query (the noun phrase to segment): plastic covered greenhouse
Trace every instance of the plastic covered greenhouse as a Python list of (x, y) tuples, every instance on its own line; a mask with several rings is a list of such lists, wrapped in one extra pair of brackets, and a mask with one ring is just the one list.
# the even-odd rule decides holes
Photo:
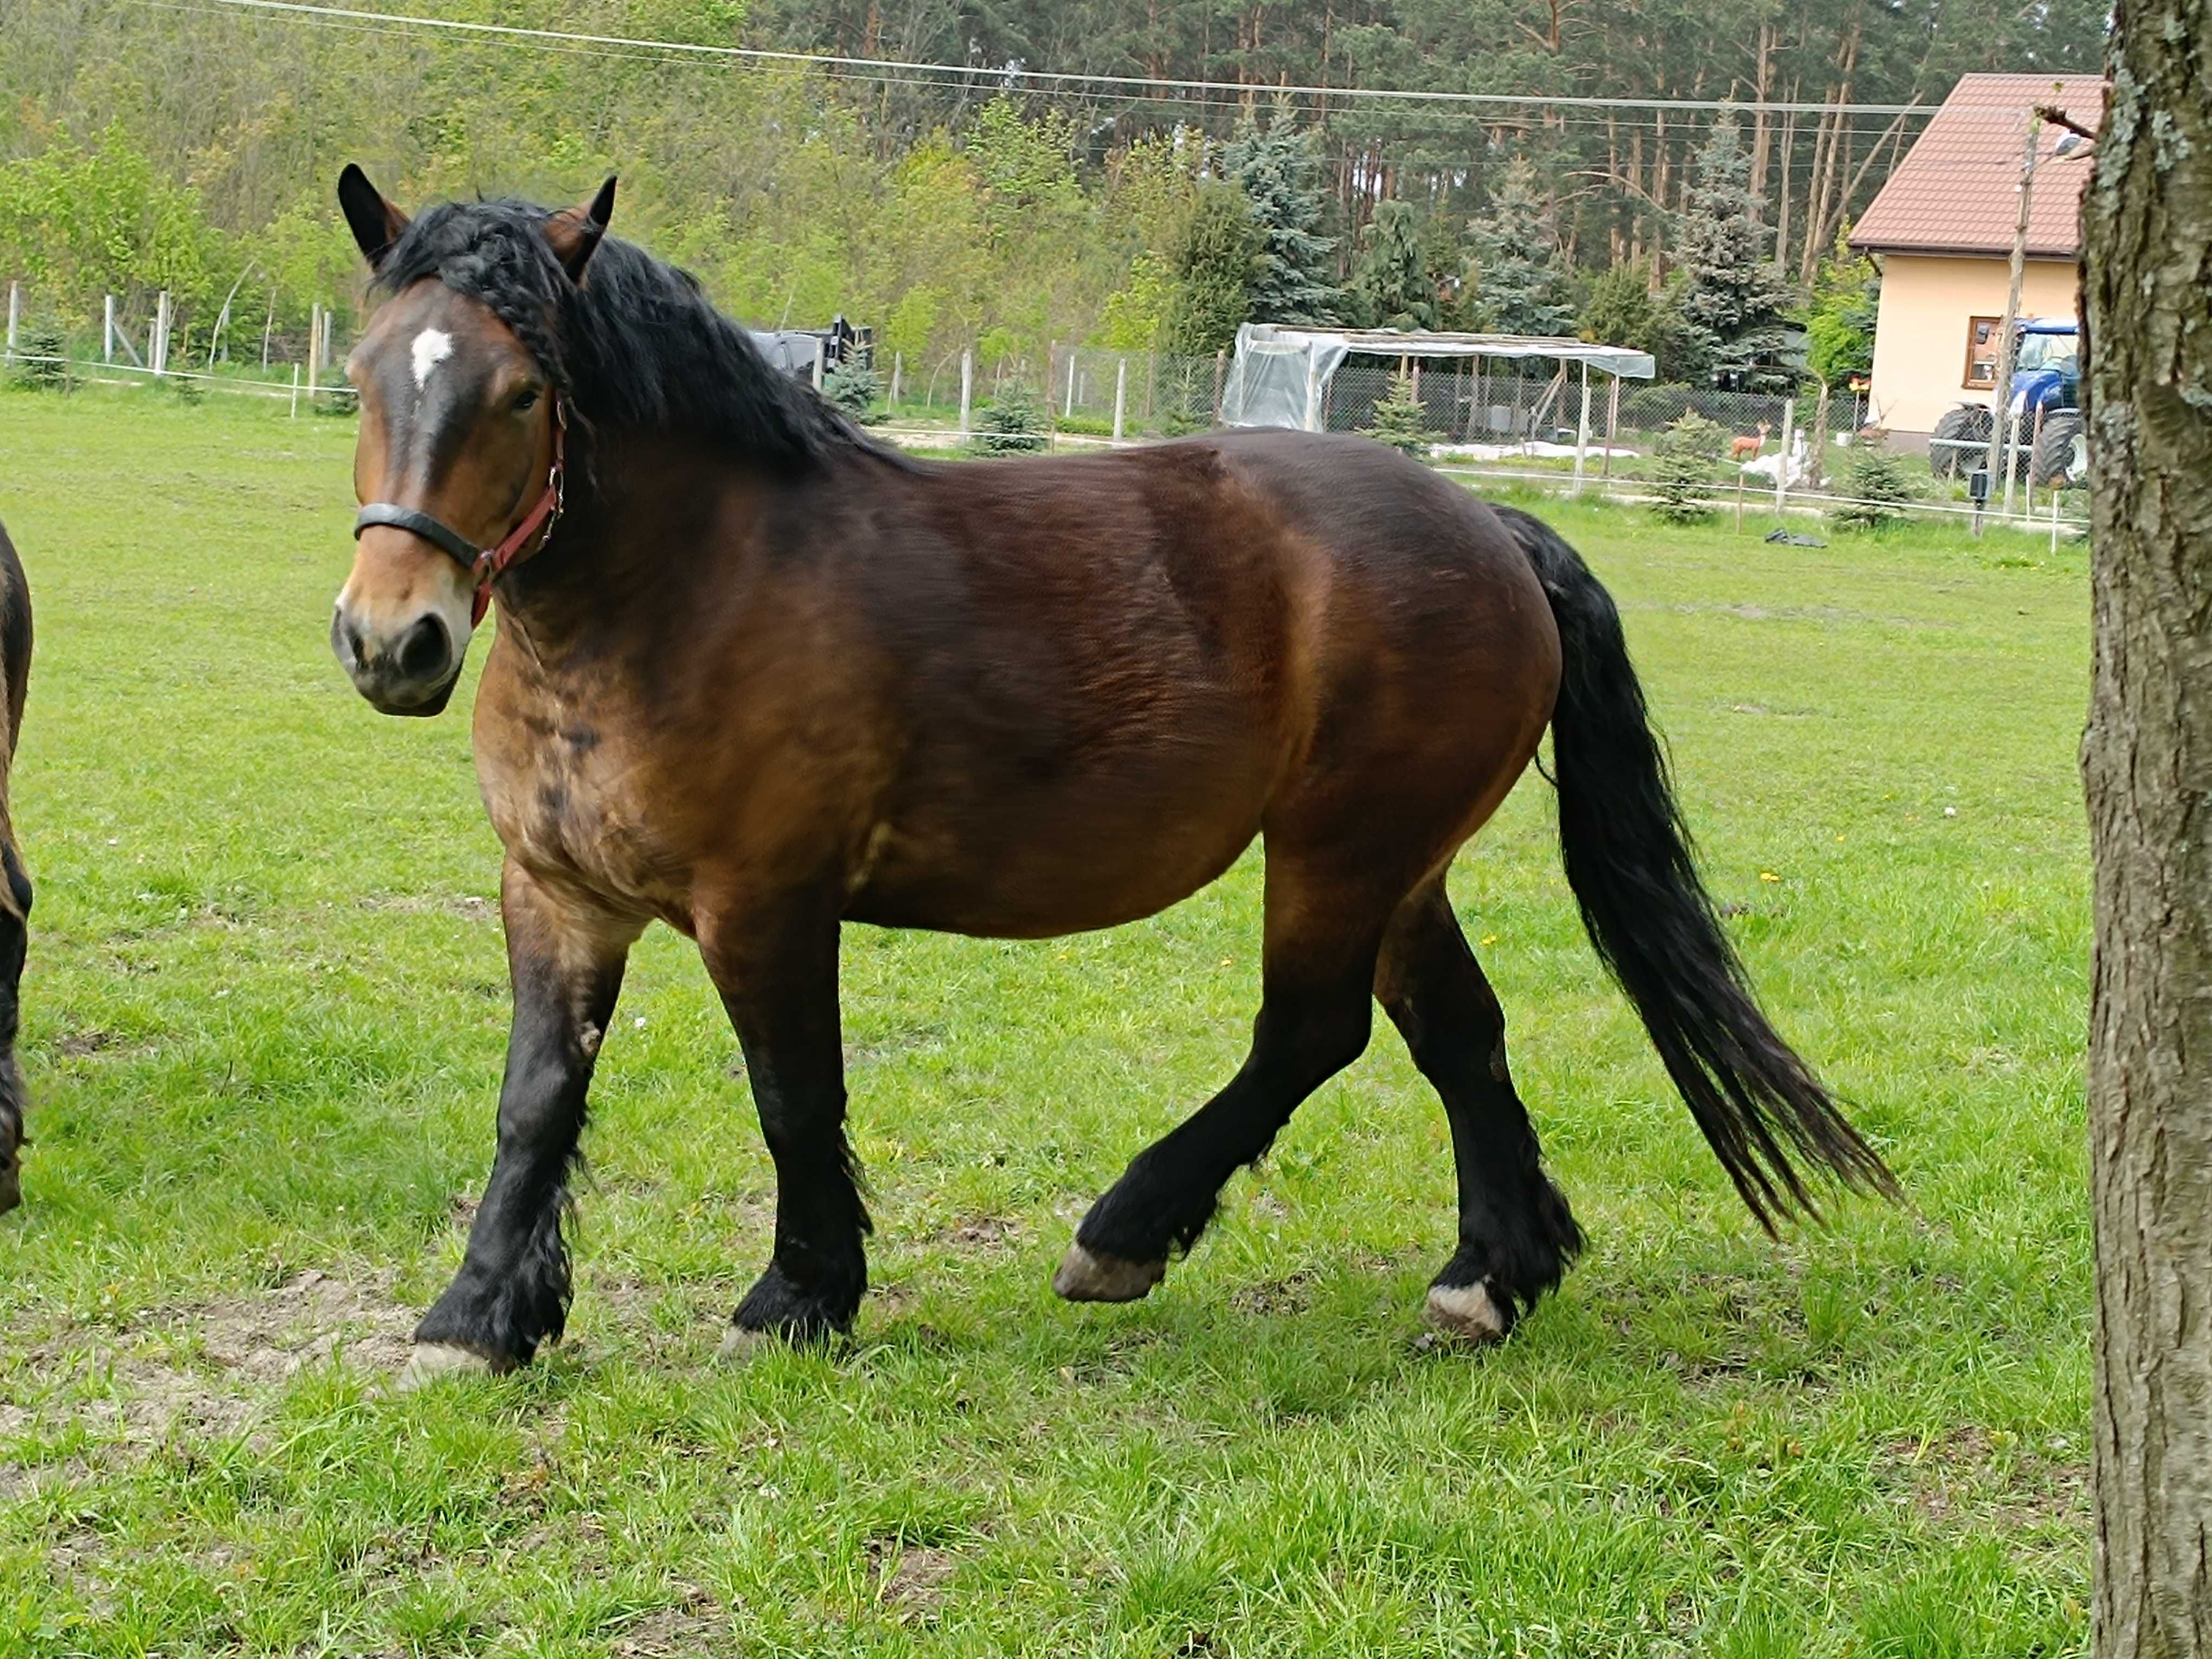
[[(1325, 430), (1345, 424), (1352, 405), (1370, 406), (1382, 364), (1371, 367), (1353, 396), (1336, 396), (1339, 372), (1352, 359), (1388, 360), (1390, 370), (1408, 369), (1417, 380), (1426, 363), (1432, 386), (1441, 373), (1452, 374), (1455, 434), (1531, 443), (1550, 434), (1582, 450), (1591, 434), (1590, 374), (1610, 378), (1603, 417), (1610, 434), (1621, 379), (1650, 380), (1656, 374), (1650, 353), (1569, 338), (1466, 333), (1335, 329), (1249, 323), (1240, 326), (1221, 395), (1224, 425)], [(1534, 361), (1549, 370), (1531, 380), (1522, 366)], [(1573, 379), (1579, 369), (1579, 408), (1571, 412)]]

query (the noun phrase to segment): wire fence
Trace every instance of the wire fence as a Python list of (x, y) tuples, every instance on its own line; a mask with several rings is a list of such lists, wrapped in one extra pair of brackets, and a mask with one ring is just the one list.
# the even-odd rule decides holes
[[(1458, 476), (1582, 495), (1650, 501), (1661, 488), (1660, 438), (1686, 415), (1713, 423), (1713, 457), (1703, 477), (1674, 476), (1674, 499), (1721, 513), (1828, 513), (1861, 504), (1877, 515), (2005, 521), (2071, 535), (2087, 528), (2082, 477), (2045, 477), (2038, 464), (2016, 465), (1984, 504), (1970, 499), (1967, 467), (1946, 453), (1896, 457), (1902, 485), (1879, 496), (1852, 495), (1850, 444), (1881, 441), (1863, 428), (1868, 412), (1863, 394), (1802, 398), (1695, 385), (1626, 381), (1524, 362), (1465, 358), (1409, 364), (1403, 378), (1419, 404), (1431, 463)], [(314, 305), (305, 327), (219, 314), (202, 327), (175, 315), (165, 295), (105, 296), (96, 323), (61, 324), (11, 283), (3, 379), (37, 386), (163, 386), (187, 403), (215, 392), (283, 402), (291, 415), (349, 413), (354, 396), (336, 369), (350, 345), (349, 313)], [(1021, 387), (1055, 448), (1146, 441), (1217, 426), (1230, 354), (1204, 356), (1054, 346), (1032, 358), (1010, 353), (982, 365), (971, 348), (908, 364), (902, 354), (876, 355), (898, 441), (956, 447), (970, 441), (991, 405)], [(1322, 397), (1322, 425), (1330, 431), (1369, 431), (1400, 381), (1400, 367), (1384, 359), (1352, 356), (1338, 368)], [(2031, 462), (2037, 445), (2024, 440), (2021, 460)]]
[(7, 325), (0, 369), (16, 384), (67, 392), (79, 386), (166, 385), (187, 402), (213, 392), (286, 400), (295, 415), (302, 407), (327, 413), (351, 408), (354, 394), (337, 368), (352, 342), (339, 310), (314, 303), (304, 325), (289, 322), (280, 329), (273, 304), (257, 321), (225, 302), (210, 319), (188, 316), (163, 292), (125, 295), (103, 295), (97, 308), (27, 291), (21, 283), (8, 284)]

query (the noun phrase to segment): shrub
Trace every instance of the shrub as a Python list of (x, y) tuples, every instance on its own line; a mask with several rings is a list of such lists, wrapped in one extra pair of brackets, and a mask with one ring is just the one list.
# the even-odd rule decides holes
[(825, 398), (851, 419), (861, 425), (875, 424), (884, 417), (878, 407), (882, 396), (882, 384), (873, 370), (855, 359), (849, 359), (825, 375), (822, 390)]
[(1018, 382), (1009, 386), (976, 415), (977, 428), (968, 441), (971, 452), (983, 456), (1041, 452), (1048, 447), (1049, 421), (1036, 392)]
[(40, 390), (66, 390), (69, 380), (68, 337), (64, 331), (52, 324), (40, 324), (23, 328), (18, 337), (15, 376), (20, 385)]
[(1425, 408), (1416, 393), (1410, 374), (1400, 373), (1392, 374), (1390, 396), (1375, 404), (1370, 424), (1364, 430), (1367, 435), (1404, 453), (1425, 461), (1438, 434), (1427, 427)]
[(1871, 530), (1903, 518), (1903, 508), (1916, 495), (1902, 459), (1879, 444), (1860, 442), (1850, 446), (1837, 480), (1839, 495), (1847, 498), (1829, 509), (1828, 518), (1839, 527), (1855, 530)]
[(1658, 501), (1654, 511), (1669, 522), (1687, 523), (1705, 518), (1713, 511), (1712, 503), (1704, 487), (1713, 482), (1715, 467), (1726, 444), (1727, 434), (1720, 425), (1687, 410), (1662, 433), (1654, 444), (1652, 481)]

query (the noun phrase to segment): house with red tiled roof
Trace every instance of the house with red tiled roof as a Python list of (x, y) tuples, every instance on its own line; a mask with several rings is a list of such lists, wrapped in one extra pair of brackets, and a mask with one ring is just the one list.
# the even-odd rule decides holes
[[(1972, 73), (1959, 82), (1851, 232), (1850, 247), (1875, 258), (1883, 272), (1872, 373), (1869, 418), (1906, 442), (1924, 442), (1945, 412), (1963, 402), (1989, 403), (1994, 390), (2028, 128), (2035, 106), (2056, 106), (2087, 128), (2100, 125), (2104, 84), (2094, 76)], [(2021, 317), (2071, 317), (2075, 310), (2079, 278), (2081, 201), (2088, 174), (2087, 153), (2057, 155), (2064, 129), (2042, 125), (2032, 187)]]

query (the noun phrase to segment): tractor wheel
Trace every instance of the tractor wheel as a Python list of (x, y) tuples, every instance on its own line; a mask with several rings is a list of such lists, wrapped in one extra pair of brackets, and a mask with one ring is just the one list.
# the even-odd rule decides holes
[(2086, 474), (2086, 434), (2080, 410), (2051, 410), (2045, 418), (2043, 431), (2035, 447), (2032, 475), (2034, 483), (2043, 485), (2062, 485), (2078, 480)]
[(1936, 477), (1946, 478), (1963, 477), (1978, 465), (1974, 446), (1986, 447), (1994, 428), (1994, 419), (1988, 408), (1964, 404), (1947, 412), (1939, 421), (1932, 436), (1929, 452), (1931, 468)]

